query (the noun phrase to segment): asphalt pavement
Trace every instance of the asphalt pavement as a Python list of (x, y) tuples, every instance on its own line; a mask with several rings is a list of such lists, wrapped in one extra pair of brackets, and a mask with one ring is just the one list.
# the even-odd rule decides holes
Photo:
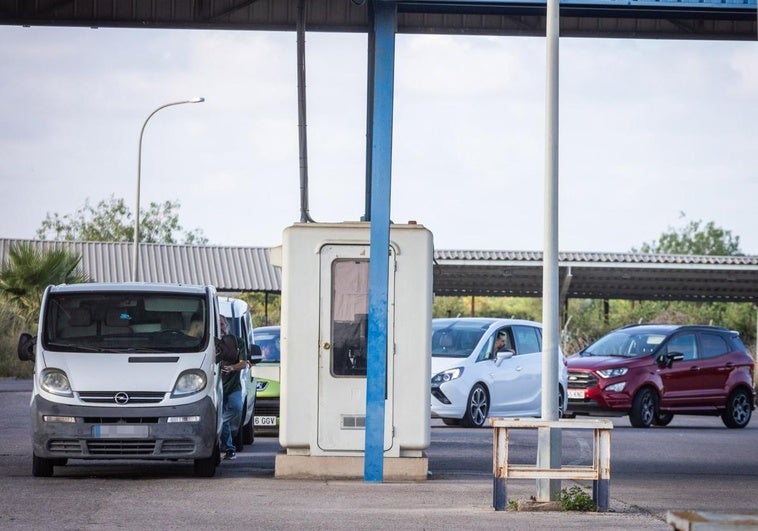
[[(238, 494), (249, 502), (238, 508), (233, 503), (225, 509), (224, 528), (230, 529), (244, 522), (251, 503), (266, 510), (256, 511), (254, 528), (263, 529), (395, 530), (400, 529), (544, 529), (673, 529), (667, 521), (672, 515), (651, 508), (659, 494), (654, 491), (635, 489), (627, 490), (623, 482), (614, 482), (611, 474), (610, 511), (600, 513), (552, 510), (542, 511), (495, 511), (492, 507), (492, 481), (479, 478), (436, 479), (432, 473), (427, 481), (369, 483), (359, 480), (286, 480), (269, 477), (237, 477), (229, 478)], [(508, 500), (528, 500), (537, 493), (534, 479), (508, 482)], [(0, 393), (31, 391), (31, 381), (0, 378)], [(121, 527), (124, 522), (119, 509), (112, 507), (99, 523), (100, 528)], [(203, 507), (199, 503), (196, 514), (183, 513), (186, 520), (207, 528), (215, 528), (214, 522), (205, 522)], [(758, 529), (758, 514), (747, 519), (739, 529)], [(222, 463), (214, 481), (225, 481), (224, 469), (233, 463)], [(689, 521), (687, 515), (678, 515), (677, 528), (682, 529)], [(564, 480), (562, 487), (570, 487), (574, 482)], [(135, 523), (134, 506), (129, 517)], [(718, 514), (713, 516), (722, 520), (728, 515)]]

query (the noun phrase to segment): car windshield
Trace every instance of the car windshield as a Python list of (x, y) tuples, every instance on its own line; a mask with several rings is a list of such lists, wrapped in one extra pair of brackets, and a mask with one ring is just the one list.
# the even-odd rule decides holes
[(261, 362), (280, 362), (280, 336), (279, 332), (273, 331), (255, 331), (255, 342), (261, 349), (262, 357)]
[(432, 328), (432, 357), (449, 357), (466, 358), (471, 354), (483, 335), (489, 327), (489, 324), (483, 324), (479, 322), (440, 320), (442, 321), (433, 321)]
[(611, 333), (603, 337), (585, 349), (582, 353), (583, 356), (610, 356), (634, 358), (651, 354), (665, 339), (666, 334), (658, 332), (645, 332), (620, 330)]
[(166, 353), (196, 352), (204, 349), (208, 342), (208, 313), (205, 299), (200, 295), (178, 295), (153, 292), (149, 293), (127, 292), (118, 292), (76, 293), (54, 294), (48, 299), (43, 326), (43, 347), (49, 351), (84, 352), (143, 352)]

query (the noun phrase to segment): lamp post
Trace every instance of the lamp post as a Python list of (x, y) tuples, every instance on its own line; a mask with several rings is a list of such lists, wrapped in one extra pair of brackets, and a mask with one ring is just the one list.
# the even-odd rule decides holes
[(167, 107), (184, 104), (195, 103), (200, 103), (206, 100), (202, 97), (197, 97), (187, 100), (169, 103), (160, 106), (150, 113), (145, 120), (141, 129), (139, 140), (138, 155), (138, 164), (136, 194), (135, 221), (134, 226), (133, 252), (132, 263), (132, 281), (137, 283), (138, 279), (139, 251), (139, 229), (140, 207), (140, 191), (142, 141), (145, 128), (150, 118), (159, 111)]

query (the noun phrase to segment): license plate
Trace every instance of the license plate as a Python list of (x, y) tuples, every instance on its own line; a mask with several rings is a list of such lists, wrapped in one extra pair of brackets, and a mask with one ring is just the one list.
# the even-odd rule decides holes
[(92, 430), (94, 438), (147, 438), (149, 435), (149, 428), (145, 425), (95, 425)]
[(585, 390), (581, 389), (569, 389), (568, 392), (568, 398), (571, 399), (584, 399), (585, 397)]
[(253, 421), (254, 426), (277, 426), (277, 421), (276, 423), (277, 417), (275, 416), (255, 416)]

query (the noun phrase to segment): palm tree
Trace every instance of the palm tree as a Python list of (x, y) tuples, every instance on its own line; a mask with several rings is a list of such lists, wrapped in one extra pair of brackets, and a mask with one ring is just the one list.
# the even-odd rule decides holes
[(8, 252), (9, 260), (0, 267), (0, 294), (16, 308), (22, 318), (30, 325), (34, 325), (38, 319), (42, 295), (46, 287), (51, 284), (89, 282), (87, 275), (77, 269), (81, 256), (63, 249), (42, 251), (28, 244), (12, 246)]

